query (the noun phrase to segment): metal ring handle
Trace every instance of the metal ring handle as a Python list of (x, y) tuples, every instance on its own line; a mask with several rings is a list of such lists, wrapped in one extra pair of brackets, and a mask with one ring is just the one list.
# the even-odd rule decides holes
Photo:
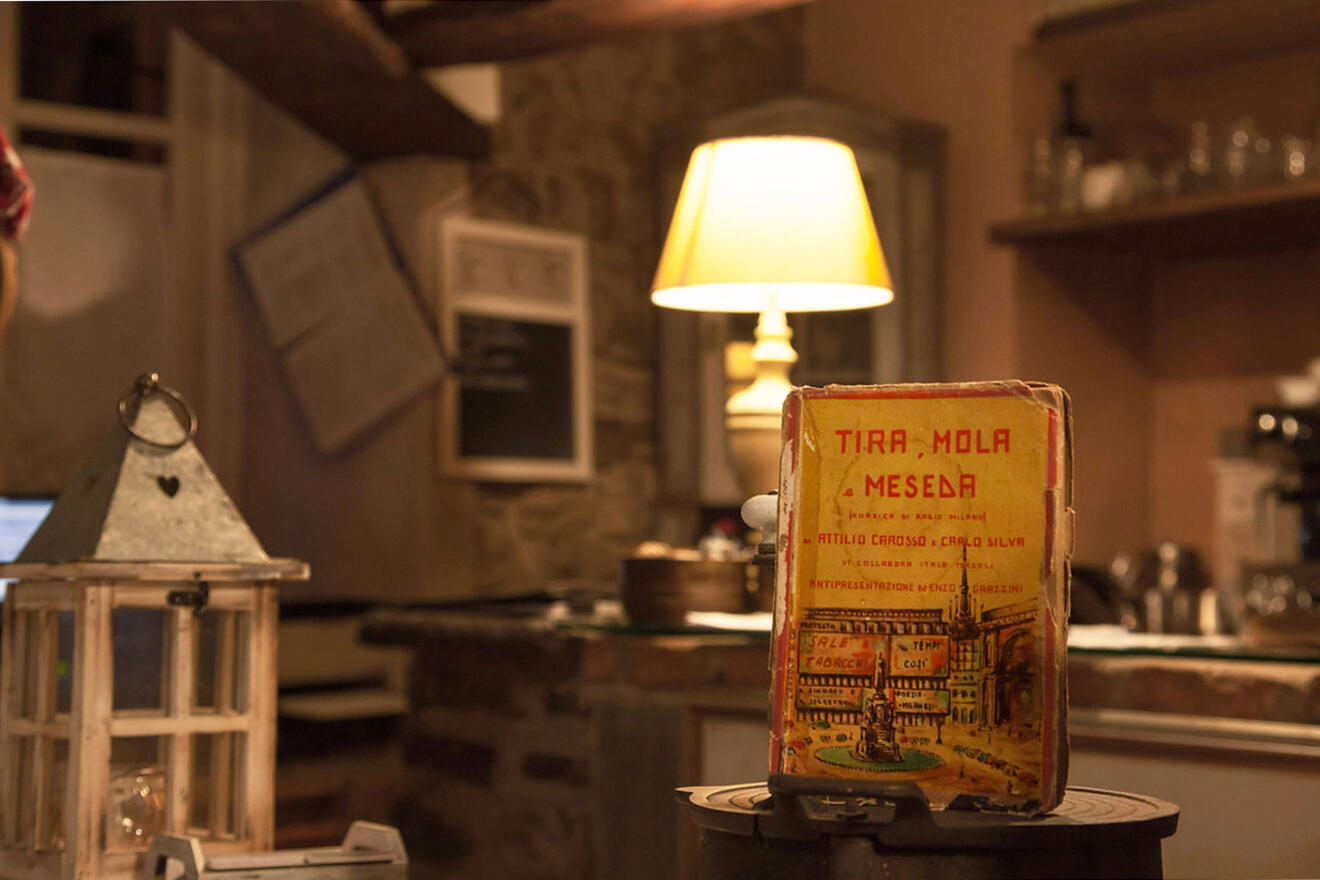
[[(177, 449), (191, 440), (197, 431), (197, 419), (195, 413), (181, 395), (176, 390), (160, 384), (158, 373), (147, 373), (138, 377), (133, 387), (118, 400), (118, 417), (121, 424), (131, 436), (152, 446), (163, 449)], [(164, 443), (147, 437), (134, 430), (128, 418), (129, 402), (136, 398), (139, 402), (154, 393), (163, 394), (172, 401), (175, 408), (186, 416), (187, 422), (185, 426), (181, 420), (181, 426), (186, 428), (184, 437), (176, 442)]]

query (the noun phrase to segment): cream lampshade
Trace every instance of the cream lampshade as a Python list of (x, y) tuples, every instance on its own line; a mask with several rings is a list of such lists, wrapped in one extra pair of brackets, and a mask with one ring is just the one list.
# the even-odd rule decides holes
[(692, 155), (652, 287), (652, 302), (664, 307), (717, 312), (759, 312), (755, 348), (756, 376), (751, 386), (731, 396), (726, 406), (726, 429), (742, 492), (751, 496), (777, 487), (781, 406), (791, 386), (787, 375), (796, 358), (785, 312), (857, 309), (882, 305), (893, 300), (892, 285), (852, 151), (841, 143), (821, 138), (773, 136), (724, 139), (702, 144)]

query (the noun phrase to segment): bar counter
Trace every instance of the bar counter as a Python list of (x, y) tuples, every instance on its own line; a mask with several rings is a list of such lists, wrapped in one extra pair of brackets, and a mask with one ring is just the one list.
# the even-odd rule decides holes
[[(410, 789), (399, 818), (414, 862), (429, 869), (487, 877), (656, 878), (692, 877), (696, 841), (689, 822), (670, 805), (669, 794), (676, 785), (741, 783), (764, 778), (767, 751), (768, 633), (648, 629), (628, 626), (613, 616), (574, 615), (563, 608), (508, 605), (501, 610), (381, 609), (369, 614), (362, 631), (364, 641), (413, 648), (410, 712), (404, 730)], [(1320, 656), (1186, 642), (1165, 649), (1149, 644), (1105, 649), (1093, 638), (1068, 652), (1073, 783), (1141, 792), (1185, 805), (1181, 831), (1165, 844), (1165, 876), (1289, 876), (1292, 864), (1306, 864), (1320, 844), (1294, 828), (1320, 777)], [(1246, 833), (1259, 842), (1248, 849), (1230, 844)], [(1259, 800), (1263, 805), (1242, 816), (1237, 806)]]

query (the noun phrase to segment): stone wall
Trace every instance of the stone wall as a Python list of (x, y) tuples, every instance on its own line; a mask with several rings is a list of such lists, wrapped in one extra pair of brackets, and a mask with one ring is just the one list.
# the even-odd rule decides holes
[(614, 584), (618, 559), (639, 542), (654, 535), (657, 473), (655, 380), (657, 360), (655, 307), (649, 302), (649, 287), (672, 206), (658, 203), (653, 147), (658, 135), (766, 98), (794, 91), (801, 85), (803, 11), (791, 10), (709, 27), (635, 36), (502, 66), (503, 116), (495, 128), (493, 155), (474, 169), (474, 215), (576, 232), (588, 237), (590, 253), (593, 405), (597, 478), (585, 486), (482, 485), (477, 490), (476, 591), (512, 593), (511, 584), (537, 590), (547, 584), (597, 586)]
[[(407, 790), (393, 817), (403, 832), (417, 876), (550, 880), (675, 880), (690, 863), (696, 834), (689, 814), (676, 806), (671, 790), (679, 785), (744, 783), (764, 773), (764, 749), (718, 750), (698, 737), (699, 722), (712, 717), (737, 718), (745, 744), (766, 714), (769, 683), (766, 638), (750, 636), (647, 636), (615, 630), (557, 629), (550, 621), (482, 618), (450, 611), (375, 611), (363, 631), (368, 641), (415, 647), (411, 711), (403, 725)], [(1068, 666), (1070, 703), (1074, 710), (1073, 757), (1112, 754), (1191, 760), (1198, 754), (1224, 766), (1296, 761), (1296, 771), (1314, 767), (1313, 746), (1294, 743), (1284, 752), (1244, 737), (1232, 721), (1281, 722), (1284, 729), (1320, 723), (1320, 666), (1310, 663), (1071, 653)], [(1186, 723), (1206, 722), (1199, 736), (1188, 736), (1157, 727), (1171, 712)], [(1114, 778), (1091, 776), (1081, 784), (1120, 788)], [(705, 752), (716, 765), (702, 768), (697, 753)]]
[[(244, 327), (242, 478), (235, 499), (270, 551), (310, 561), (314, 580), (288, 599), (417, 602), (524, 594), (550, 589), (613, 589), (620, 557), (655, 533), (657, 317), (647, 294), (670, 210), (655, 194), (654, 145), (666, 132), (798, 88), (801, 79), (803, 11), (791, 10), (705, 27), (644, 34), (502, 65), (503, 108), (489, 159), (471, 165), (438, 157), (410, 157), (372, 164), (363, 170), (408, 271), (418, 282), (422, 308), (434, 319), (430, 290), (433, 211), (467, 210), (479, 217), (577, 233), (587, 237), (590, 257), (591, 369), (596, 475), (584, 484), (476, 483), (437, 475), (438, 392), (422, 394), (334, 456), (318, 453), (248, 295), (235, 287)], [(249, 130), (246, 229), (256, 230), (341, 169), (347, 158), (275, 108), (253, 95)]]
[(671, 880), (680, 875), (681, 841), (692, 839), (689, 817), (674, 804), (673, 787), (693, 782), (695, 755), (683, 751), (694, 735), (694, 711), (700, 707), (742, 708), (753, 720), (763, 715), (769, 682), (766, 640), (752, 637), (638, 636), (556, 632), (548, 626), (423, 612), (380, 612), (364, 631), (369, 640), (419, 643), (412, 675), (413, 707), (404, 726), (407, 791), (394, 816), (407, 843), (415, 877), (479, 877), (485, 880)]

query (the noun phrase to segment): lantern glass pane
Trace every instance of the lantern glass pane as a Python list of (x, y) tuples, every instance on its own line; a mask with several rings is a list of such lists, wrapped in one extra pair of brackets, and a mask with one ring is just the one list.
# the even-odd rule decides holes
[(16, 643), (19, 650), (15, 652), (19, 667), (16, 671), (19, 690), (17, 705), (17, 718), (35, 720), (36, 712), (41, 651), (39, 616), (38, 612), (20, 612), (15, 615)]
[(60, 611), (58, 615), (57, 631), (58, 635), (58, 645), (56, 663), (56, 681), (55, 710), (58, 715), (67, 715), (71, 710), (74, 661), (74, 647), (76, 614), (72, 611)]
[(167, 819), (168, 807), (165, 753), (167, 739), (163, 737), (112, 737), (111, 742), (110, 779), (105, 812), (105, 847), (107, 851), (145, 849), (154, 834), (168, 830)]
[(193, 737), (193, 769), (190, 784), (191, 801), (188, 820), (189, 833), (207, 839), (233, 839), (243, 835), (243, 813), (240, 795), (246, 757), (245, 736), (240, 733), (199, 734)]
[(152, 710), (163, 712), (169, 672), (167, 626), (171, 613), (163, 609), (117, 608), (112, 611), (112, 622), (114, 661), (114, 685), (113, 706), (114, 712)]
[(244, 659), (248, 650), (251, 615), (247, 612), (225, 611), (210, 611), (197, 620), (194, 696), (194, 711), (202, 712), (241, 713), (246, 711), (246, 690), (240, 683), (240, 670), (245, 667)]

